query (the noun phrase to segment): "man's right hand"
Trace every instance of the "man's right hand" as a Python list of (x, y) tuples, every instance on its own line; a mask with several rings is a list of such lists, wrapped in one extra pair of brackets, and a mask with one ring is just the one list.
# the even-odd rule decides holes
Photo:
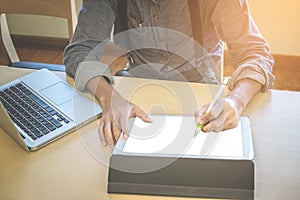
[(113, 149), (116, 142), (120, 136), (122, 131), (124, 139), (128, 139), (129, 117), (140, 117), (143, 121), (151, 123), (152, 121), (150, 117), (138, 106), (130, 102), (122, 97), (103, 77), (95, 77), (89, 81), (87, 85), (87, 89), (96, 97), (100, 104), (102, 108), (102, 117), (101, 117), (98, 131), (101, 142), (104, 146), (108, 145)]

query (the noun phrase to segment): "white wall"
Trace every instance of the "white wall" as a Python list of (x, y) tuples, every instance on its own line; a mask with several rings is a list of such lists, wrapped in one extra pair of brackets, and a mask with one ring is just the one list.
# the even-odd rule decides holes
[[(264, 36), (268, 41), (271, 47), (271, 52), (275, 54), (300, 55), (300, 0), (249, 0), (252, 15)], [(10, 28), (12, 33), (17, 34), (44, 36), (64, 38), (68, 38), (67, 29), (67, 22), (63, 19), (49, 17), (51, 18), (38, 18), (34, 16), (22, 16), (9, 16), (8, 18)], [(81, 4), (81, 0), (75, 0), (76, 2), (77, 8), (79, 8)], [(35, 26), (28, 26), (33, 24)]]

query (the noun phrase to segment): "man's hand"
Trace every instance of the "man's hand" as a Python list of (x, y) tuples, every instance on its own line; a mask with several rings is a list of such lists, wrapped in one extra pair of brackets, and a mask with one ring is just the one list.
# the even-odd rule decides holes
[(261, 90), (261, 84), (253, 80), (249, 79), (242, 79), (236, 83), (235, 88), (224, 98), (219, 99), (212, 108), (210, 112), (205, 113), (209, 105), (209, 104), (204, 106), (199, 110), (195, 112), (195, 116), (196, 124), (204, 124), (203, 130), (204, 132), (213, 131), (217, 132), (233, 128), (237, 126), (239, 122), (240, 116), (242, 112), (246, 107), (249, 102), (252, 98), (254, 96)]
[(212, 131), (218, 132), (224, 130), (230, 129), (235, 127), (237, 126), (239, 122), (240, 114), (239, 109), (234, 100), (230, 99), (229, 97), (225, 97), (218, 100), (214, 106), (212, 108), (210, 112), (206, 113), (207, 107), (208, 109), (209, 104), (206, 105), (202, 107), (199, 111), (195, 112), (196, 124), (203, 124), (205, 125), (202, 130), (205, 132)]
[(88, 82), (87, 86), (88, 90), (94, 94), (98, 100), (102, 108), (102, 117), (101, 117), (98, 131), (101, 142), (104, 146), (108, 145), (113, 149), (116, 142), (120, 136), (122, 131), (124, 139), (127, 139), (129, 135), (128, 136), (129, 118), (132, 117), (140, 117), (143, 121), (151, 123), (151, 120), (147, 114), (138, 106), (126, 100), (115, 90), (109, 85), (103, 77), (95, 77)]

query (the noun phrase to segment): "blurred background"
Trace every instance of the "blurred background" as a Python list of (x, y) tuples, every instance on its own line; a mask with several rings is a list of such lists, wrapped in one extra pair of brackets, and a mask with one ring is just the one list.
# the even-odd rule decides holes
[[(252, 15), (263, 35), (269, 43), (276, 63), (274, 68), (274, 72), (277, 78), (274, 87), (275, 89), (300, 91), (300, 5), (300, 0), (249, 0), (250, 8)], [(54, 63), (62, 63), (62, 51), (64, 47), (68, 42), (68, 35), (67, 22), (65, 19), (53, 17), (45, 17), (30, 15), (12, 15), (7, 15), (8, 25), (19, 54), (29, 60), (38, 59), (30, 56), (34, 55), (22, 52), (37, 49), (48, 51), (48, 57), (50, 56)], [(230, 58), (225, 51), (225, 65), (224, 74), (229, 76), (232, 71)], [(31, 38), (31, 45), (22, 43), (22, 37)], [(81, 4), (81, 0), (75, 0), (77, 13)], [(55, 54), (55, 51), (57, 55), (51, 57), (51, 53)], [(38, 58), (43, 59), (43, 56)]]

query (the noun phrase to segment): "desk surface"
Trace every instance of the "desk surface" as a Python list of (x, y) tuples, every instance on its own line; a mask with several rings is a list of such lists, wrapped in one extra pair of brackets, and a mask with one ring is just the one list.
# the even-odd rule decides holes
[[(194, 198), (166, 197), (133, 195), (107, 194), (106, 190), (107, 184), (107, 162), (110, 150), (101, 146), (97, 134), (97, 120), (60, 139), (36, 152), (28, 153), (21, 149), (0, 127), (0, 199), (56, 199), (123, 200), (145, 200), (190, 199)], [(242, 115), (250, 117), (255, 154), (255, 199), (298, 199), (300, 194), (300, 144), (300, 111), (299, 107), (300, 93), (296, 92), (271, 90), (265, 93), (258, 94), (249, 105)], [(183, 113), (194, 112), (196, 107), (209, 101), (209, 94), (205, 85), (158, 81), (147, 81), (139, 79), (126, 79), (117, 79), (116, 88), (123, 94), (137, 103), (148, 112)], [(26, 69), (16, 69), (0, 66), (0, 85), (33, 71)], [(64, 73), (58, 73), (64, 79)], [(200, 92), (195, 95), (195, 90)], [(198, 100), (194, 102), (195, 96)]]

